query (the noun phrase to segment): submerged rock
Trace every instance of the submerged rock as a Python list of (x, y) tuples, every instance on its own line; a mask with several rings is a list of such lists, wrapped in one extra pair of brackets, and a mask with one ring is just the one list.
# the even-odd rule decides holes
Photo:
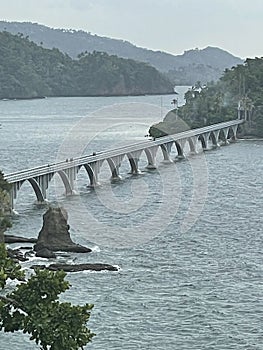
[(67, 212), (64, 208), (58, 207), (50, 207), (43, 216), (43, 225), (34, 248), (38, 256), (45, 257), (50, 254), (47, 250), (52, 252), (57, 251), (75, 252), (82, 253), (87, 253), (92, 251), (91, 249), (72, 242), (69, 231), (69, 226), (67, 222), (68, 218)]

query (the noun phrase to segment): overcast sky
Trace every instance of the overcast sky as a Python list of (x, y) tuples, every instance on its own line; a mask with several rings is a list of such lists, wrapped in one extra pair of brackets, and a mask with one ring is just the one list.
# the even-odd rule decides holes
[(99, 35), (131, 41), (135, 45), (155, 50), (165, 51), (174, 54), (181, 54), (186, 50), (194, 48), (203, 48), (209, 46), (215, 46), (226, 50), (237, 56), (244, 58), (249, 57), (263, 57), (262, 37), (263, 27), (263, 0), (0, 0), (0, 20), (15, 21), (26, 21), (35, 22), (55, 28), (66, 28), (81, 29)]

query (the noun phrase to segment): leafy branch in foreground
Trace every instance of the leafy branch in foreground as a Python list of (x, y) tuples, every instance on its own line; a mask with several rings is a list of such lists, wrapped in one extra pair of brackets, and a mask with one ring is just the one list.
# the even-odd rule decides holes
[(8, 278), (13, 280), (16, 279), (20, 280), (24, 280), (24, 273), (21, 269), (21, 266), (17, 263), (7, 256), (7, 252), (4, 243), (1, 243), (0, 246), (0, 287), (2, 290), (5, 286)]
[(93, 307), (92, 303), (81, 306), (75, 306), (67, 302), (58, 302), (59, 294), (69, 289), (69, 282), (65, 281), (66, 272), (62, 271), (50, 271), (37, 269), (27, 282), (18, 285), (14, 291), (3, 297), (0, 296), (0, 329), (6, 332), (12, 332), (20, 330), (31, 335), (30, 340), (35, 340), (36, 343), (40, 345), (42, 350), (74, 350), (81, 349), (91, 340), (94, 335), (86, 326), (90, 316), (90, 311)]

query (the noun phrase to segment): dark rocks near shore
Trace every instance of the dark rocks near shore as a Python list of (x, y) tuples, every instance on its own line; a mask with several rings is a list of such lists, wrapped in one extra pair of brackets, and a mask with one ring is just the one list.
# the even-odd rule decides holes
[(37, 241), (37, 239), (33, 238), (27, 238), (18, 236), (10, 235), (6, 235), (5, 233), (4, 237), (5, 243), (10, 243), (8, 244), (17, 243), (36, 243)]
[(92, 251), (91, 249), (80, 245), (73, 242), (70, 237), (68, 221), (68, 217), (67, 213), (65, 209), (61, 207), (50, 207), (43, 216), (43, 225), (38, 237), (37, 242), (34, 247), (37, 256), (46, 258), (55, 257), (55, 254), (52, 252), (59, 251), (71, 252), (82, 253), (87, 253)]
[(47, 266), (43, 265), (35, 265), (31, 266), (31, 268), (36, 269), (38, 268), (43, 269), (45, 268), (49, 270), (54, 271), (62, 270), (66, 272), (77, 272), (86, 270), (95, 271), (106, 271), (104, 270), (111, 271), (118, 271), (118, 267), (107, 264), (97, 263), (88, 263), (86, 264), (52, 264)]
[[(43, 225), (39, 233), (38, 239), (21, 237), (10, 235), (5, 235), (5, 243), (35, 243), (33, 249), (30, 247), (21, 247), (17, 249), (8, 249), (8, 256), (17, 261), (27, 261), (29, 257), (35, 256), (50, 259), (55, 259), (56, 255), (55, 252), (60, 251), (78, 253), (87, 253), (92, 251), (91, 249), (80, 245), (73, 242), (70, 237), (67, 212), (62, 207), (50, 207), (43, 216)], [(79, 264), (56, 263), (48, 265), (39, 265), (39, 264), (31, 266), (32, 269), (47, 269), (54, 271), (62, 270), (66, 272), (76, 272), (88, 270), (91, 271), (118, 271), (118, 267), (102, 263), (83, 263)], [(28, 250), (24, 255), (22, 251), (24, 249)]]
[(7, 256), (13, 260), (18, 262), (20, 261), (24, 262), (22, 261), (26, 261), (29, 260), (25, 256), (21, 251), (20, 249), (12, 249), (8, 248), (7, 251)]

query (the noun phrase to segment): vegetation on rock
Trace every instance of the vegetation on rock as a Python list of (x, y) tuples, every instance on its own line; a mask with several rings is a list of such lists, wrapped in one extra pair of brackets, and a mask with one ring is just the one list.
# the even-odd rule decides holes
[(195, 128), (235, 119), (239, 117), (247, 120), (247, 122), (243, 127), (243, 134), (263, 137), (263, 58), (246, 59), (244, 66), (240, 65), (227, 70), (217, 83), (211, 83), (204, 85), (198, 83), (185, 93), (185, 98), (186, 102), (184, 106), (180, 107), (174, 117), (161, 123), (161, 129), (171, 133), (181, 132), (181, 129), (176, 127), (176, 123), (181, 119), (191, 128)]

